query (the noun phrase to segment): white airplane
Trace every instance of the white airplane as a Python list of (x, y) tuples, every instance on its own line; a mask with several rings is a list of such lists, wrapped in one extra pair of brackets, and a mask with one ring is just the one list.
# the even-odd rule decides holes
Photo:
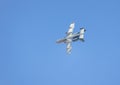
[(73, 24), (70, 24), (68, 32), (66, 32), (66, 37), (63, 38), (56, 41), (56, 43), (66, 43), (67, 45), (66, 50), (69, 55), (71, 53), (71, 49), (72, 49), (71, 43), (79, 40), (83, 42), (84, 42), (84, 34), (86, 30), (84, 28), (80, 28), (80, 32), (76, 33), (73, 34), (74, 26), (75, 28), (75, 23), (71, 23)]

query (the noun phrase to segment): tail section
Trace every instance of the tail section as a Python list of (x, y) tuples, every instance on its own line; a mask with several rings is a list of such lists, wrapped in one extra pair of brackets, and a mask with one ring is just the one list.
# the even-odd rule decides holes
[(84, 28), (80, 28), (80, 34), (79, 39), (84, 42), (84, 34), (86, 30)]

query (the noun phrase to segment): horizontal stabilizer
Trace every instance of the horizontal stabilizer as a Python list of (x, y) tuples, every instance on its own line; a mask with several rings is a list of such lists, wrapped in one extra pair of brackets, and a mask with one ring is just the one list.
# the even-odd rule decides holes
[(86, 30), (83, 28), (80, 29), (80, 34), (79, 39), (83, 41), (84, 41), (84, 34)]

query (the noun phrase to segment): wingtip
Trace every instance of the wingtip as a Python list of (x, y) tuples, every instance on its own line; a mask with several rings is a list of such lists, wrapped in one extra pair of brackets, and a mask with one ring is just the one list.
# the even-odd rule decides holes
[(67, 52), (68, 55), (72, 54), (70, 53), (72, 52)]
[(75, 24), (75, 22), (72, 22), (72, 24)]

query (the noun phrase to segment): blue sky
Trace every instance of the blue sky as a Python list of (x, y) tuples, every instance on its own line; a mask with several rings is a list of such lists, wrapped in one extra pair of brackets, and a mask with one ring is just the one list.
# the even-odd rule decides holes
[[(19, 0), (1, 0), (0, 3), (0, 85), (120, 85), (120, 37), (120, 9), (119, 0), (76, 0), (72, 1), (68, 0), (62, 0), (58, 1), (54, 0)], [(66, 44), (61, 44), (59, 45), (55, 43), (57, 39), (64, 37), (65, 33), (68, 29), (70, 23), (75, 22), (75, 32), (79, 31), (79, 27), (85, 27), (87, 31), (85, 35), (85, 43), (79, 42), (79, 41), (72, 44), (73, 47), (71, 56), (66, 54)]]

